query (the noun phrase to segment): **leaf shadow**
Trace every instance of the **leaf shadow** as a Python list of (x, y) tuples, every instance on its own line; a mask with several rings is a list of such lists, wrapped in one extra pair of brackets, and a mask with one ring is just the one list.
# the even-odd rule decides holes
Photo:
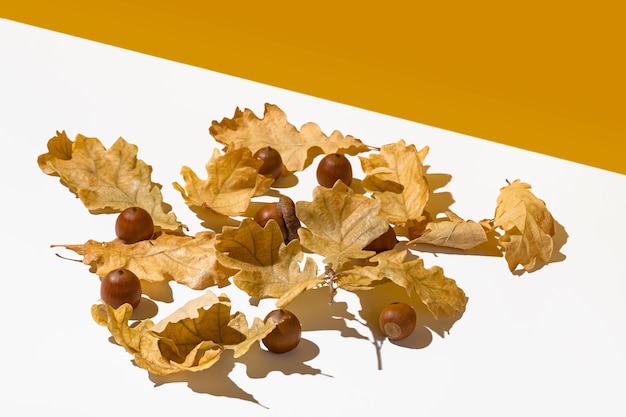
[(367, 336), (362, 335), (355, 329), (347, 325), (348, 321), (360, 322), (354, 314), (349, 312), (347, 303), (334, 301), (331, 303), (330, 293), (328, 287), (319, 288), (308, 290), (296, 297), (289, 305), (288, 309), (298, 316), (302, 324), (303, 331), (335, 330), (339, 332), (342, 337), (362, 339), (368, 339)]
[[(433, 339), (433, 333), (443, 338), (449, 333), (454, 324), (464, 315), (465, 309), (451, 316), (441, 312), (437, 318), (431, 313), (423, 302), (416, 295), (410, 296), (404, 288), (391, 282), (385, 282), (374, 287), (354, 292), (359, 298), (361, 305), (359, 314), (370, 331), (373, 339), (373, 344), (376, 350), (378, 369), (383, 370), (382, 349), (385, 343), (389, 343), (411, 349), (423, 349), (430, 345)], [(385, 306), (393, 302), (403, 302), (413, 306), (417, 316), (417, 326), (411, 335), (404, 339), (393, 341), (386, 338), (379, 327), (379, 314)]]
[(227, 226), (231, 226), (235, 227), (239, 225), (239, 221), (228, 216), (220, 214), (208, 208), (197, 206), (189, 206), (190, 209), (196, 216), (201, 222), (201, 225), (206, 229), (214, 231), (218, 233), (222, 232), (222, 227)]
[(273, 182), (271, 187), (277, 189), (286, 189), (295, 187), (299, 182), (299, 178), (293, 173), (284, 173)]
[(439, 173), (429, 173), (428, 170), (431, 166), (425, 166), (425, 176), (430, 190), (430, 194), (426, 206), (425, 210), (434, 218), (437, 214), (446, 212), (455, 201), (451, 193), (446, 191), (434, 192), (437, 190), (444, 187), (451, 182), (452, 178), (451, 174)]
[(237, 385), (228, 375), (233, 371), (236, 362), (233, 357), (233, 351), (227, 350), (220, 355), (220, 359), (208, 369), (196, 372), (187, 371), (165, 376), (161, 376), (149, 373), (149, 379), (153, 382), (155, 387), (157, 387), (167, 384), (184, 383), (193, 391), (200, 394), (205, 394), (218, 397), (226, 397), (250, 402), (267, 409), (268, 407), (262, 404), (255, 398), (253, 394), (247, 392)]

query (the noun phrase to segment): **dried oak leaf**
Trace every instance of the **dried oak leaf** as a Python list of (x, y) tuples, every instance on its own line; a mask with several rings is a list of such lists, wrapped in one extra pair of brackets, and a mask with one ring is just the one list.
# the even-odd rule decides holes
[(151, 214), (156, 227), (172, 231), (182, 230), (182, 226), (164, 204), (160, 185), (151, 181), (152, 167), (137, 158), (138, 147), (127, 142), (121, 137), (107, 150), (98, 138), (91, 138), (78, 134), (73, 143), (64, 132), (57, 132), (56, 136), (47, 141), (48, 152), (40, 155), (37, 160), (39, 167), (45, 174), (60, 177), (62, 183), (78, 196), (88, 210), (95, 212), (102, 211), (120, 212), (129, 206), (140, 206)]
[(154, 375), (167, 375), (185, 371), (197, 372), (208, 368), (218, 361), (223, 351), (233, 349), (235, 359), (246, 353), (252, 345), (262, 339), (274, 329), (275, 325), (271, 320), (266, 323), (261, 319), (255, 317), (250, 328), (245, 316), (242, 312), (231, 313), (231, 303), (226, 295), (216, 296), (210, 292), (190, 302), (161, 322), (155, 324), (149, 319), (129, 324), (133, 308), (127, 303), (115, 309), (105, 303), (92, 306), (92, 316), (99, 325), (106, 326), (117, 343), (133, 356), (136, 364)]
[(221, 287), (227, 285), (231, 272), (218, 263), (215, 249), (216, 235), (211, 231), (202, 231), (193, 236), (162, 234), (151, 240), (142, 241), (132, 244), (125, 244), (118, 239), (108, 242), (101, 242), (90, 240), (81, 245), (59, 245), (75, 252), (83, 257), (82, 263), (91, 266), (91, 271), (102, 277), (112, 270), (119, 268), (126, 268), (134, 272), (142, 281), (151, 282), (156, 282), (173, 280), (194, 289), (203, 289), (216, 285)]
[(488, 237), (483, 223), (470, 220), (465, 220), (449, 210), (445, 212), (447, 218), (439, 218), (427, 223), (424, 230), (421, 235), (409, 241), (407, 244), (422, 243), (438, 246), (466, 250), (473, 248), (488, 241)]
[(554, 220), (552, 214), (548, 210), (544, 201), (539, 199), (530, 190), (532, 186), (518, 180), (500, 189), (494, 219), (494, 226), (502, 229), (504, 233), (498, 240), (504, 251), (504, 255), (510, 271), (514, 271), (521, 264), (523, 269), (528, 271), (533, 269), (540, 262), (548, 262), (552, 255), (553, 250)]
[(362, 250), (368, 244), (387, 230), (389, 226), (386, 217), (382, 212), (381, 201), (356, 193), (342, 182), (338, 180), (332, 188), (318, 186), (313, 189), (313, 202), (300, 201), (296, 202), (296, 214), (305, 227), (301, 227), (298, 232), (302, 246), (311, 251), (324, 257), (323, 262), (336, 271), (340, 270), (348, 263), (356, 259), (366, 259), (373, 255), (373, 251)]
[(271, 177), (259, 174), (259, 169), (262, 163), (261, 159), (253, 158), (250, 149), (243, 147), (238, 148), (231, 148), (223, 154), (216, 148), (206, 165), (207, 179), (203, 180), (198, 177), (191, 168), (185, 166), (180, 170), (184, 180), (184, 187), (177, 183), (173, 183), (174, 188), (180, 192), (187, 205), (204, 207), (227, 216), (234, 216), (244, 214), (250, 203), (251, 198), (266, 193), (270, 188), (273, 181)]
[(437, 266), (425, 268), (422, 258), (406, 261), (408, 251), (389, 250), (372, 257), (371, 261), (378, 265), (357, 267), (341, 273), (341, 278), (351, 285), (358, 283), (354, 288), (363, 288), (382, 280), (389, 280), (406, 289), (409, 295), (416, 294), (436, 319), (442, 311), (450, 316), (463, 311), (467, 303), (467, 298), (463, 290), (457, 286), (456, 281), (445, 276), (442, 268)]
[(219, 142), (225, 145), (227, 149), (232, 146), (249, 148), (253, 153), (264, 147), (269, 146), (278, 150), (283, 161), (284, 169), (288, 172), (302, 171), (310, 162), (312, 157), (321, 154), (327, 154), (341, 151), (350, 154), (367, 151), (371, 149), (359, 140), (349, 135), (345, 136), (335, 129), (330, 136), (326, 136), (317, 124), (310, 122), (303, 125), (299, 130), (288, 122), (285, 114), (278, 106), (266, 103), (263, 118), (258, 118), (249, 108), (242, 111), (237, 108), (232, 119), (224, 118), (221, 122), (213, 121), (209, 129), (210, 134)]
[(400, 141), (384, 145), (380, 148), (380, 152), (365, 157), (359, 156), (361, 166), (365, 176), (362, 181), (363, 188), (372, 193), (373, 197), (382, 201), (383, 210), (389, 222), (404, 227), (409, 221), (421, 218), (429, 198), (430, 192), (426, 177), (423, 162), (430, 148), (426, 147), (418, 151), (414, 144), (406, 145), (405, 140)]
[(313, 258), (307, 257), (301, 270), (300, 263), (304, 257), (299, 241), (295, 239), (285, 245), (283, 235), (277, 222), (271, 219), (263, 228), (252, 219), (244, 218), (239, 227), (226, 226), (217, 238), (216, 248), (219, 262), (226, 267), (239, 270), (232, 278), (235, 285), (252, 297), (263, 298), (278, 298), (276, 305), (280, 307), (287, 305), (299, 294), (320, 284), (323, 280), (317, 277), (317, 266)]

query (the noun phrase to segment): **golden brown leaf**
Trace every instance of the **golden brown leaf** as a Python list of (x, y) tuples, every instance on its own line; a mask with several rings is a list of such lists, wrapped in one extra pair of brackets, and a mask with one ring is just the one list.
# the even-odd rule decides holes
[(209, 208), (218, 213), (228, 216), (234, 216), (243, 214), (249, 206), (251, 198), (265, 193), (270, 189), (273, 178), (259, 174), (259, 169), (262, 163), (259, 159), (253, 158), (250, 149), (242, 147), (229, 149), (226, 153), (222, 154), (219, 150), (215, 149), (211, 158), (206, 165), (206, 169), (208, 176), (206, 180), (200, 179), (191, 168), (185, 166), (180, 170), (184, 180), (184, 187), (177, 183), (172, 184), (179, 191), (189, 206), (199, 206)]
[(296, 215), (305, 226), (299, 229), (300, 240), (303, 247), (324, 257), (324, 263), (337, 271), (352, 260), (369, 258), (375, 252), (362, 250), (369, 243), (387, 230), (389, 226), (386, 218), (381, 212), (381, 201), (354, 192), (340, 180), (331, 189), (320, 186), (313, 188), (313, 202), (300, 201), (296, 202)]
[(445, 276), (442, 268), (435, 266), (428, 269), (424, 267), (424, 262), (422, 258), (406, 261), (407, 251), (390, 250), (379, 254), (372, 258), (372, 262), (378, 262), (375, 266), (358, 267), (343, 273), (347, 282), (353, 283), (360, 279), (360, 285), (364, 287), (379, 280), (387, 279), (405, 288), (409, 295), (416, 294), (436, 319), (441, 311), (451, 316), (464, 310), (467, 303), (467, 298), (464, 291), (456, 285), (456, 281)]
[(373, 194), (375, 198), (382, 201), (383, 210), (389, 222), (404, 227), (408, 221), (418, 219), (422, 216), (430, 194), (429, 187), (425, 176), (424, 159), (430, 148), (426, 147), (419, 151), (413, 144), (407, 145), (403, 139), (399, 141), (381, 146), (379, 154), (373, 154), (367, 157), (359, 156), (363, 172), (367, 175), (363, 179), (362, 184), (365, 189)]
[(73, 142), (68, 137), (65, 131), (59, 132), (57, 131), (55, 136), (49, 140), (47, 144), (48, 152), (39, 156), (37, 161), (40, 168), (46, 175), (58, 175), (54, 165), (55, 160), (70, 160), (72, 157)]
[(151, 215), (156, 227), (168, 230), (181, 230), (182, 226), (172, 212), (166, 212), (161, 193), (161, 186), (151, 181), (152, 167), (137, 158), (137, 147), (120, 138), (107, 150), (97, 138), (90, 138), (79, 134), (72, 143), (63, 131), (48, 141), (48, 152), (39, 156), (37, 161), (40, 168), (46, 174), (60, 177), (62, 183), (78, 196), (89, 211), (107, 211), (120, 212), (128, 207), (139, 206), (147, 210)]
[(421, 243), (464, 250), (473, 248), (483, 243), (487, 242), (488, 238), (485, 229), (480, 223), (470, 220), (464, 220), (451, 211), (445, 211), (447, 218), (440, 218), (427, 223), (423, 232), (420, 236), (408, 242), (408, 244)]
[(530, 190), (531, 186), (516, 179), (514, 182), (500, 189), (500, 193), (497, 202), (494, 219), (494, 225), (504, 230), (504, 234), (500, 237), (499, 242), (504, 249), (506, 259), (509, 269), (513, 272), (519, 264), (526, 270), (531, 270), (540, 262), (548, 262), (551, 258), (553, 249), (554, 221), (544, 202), (536, 197)]
[(130, 325), (129, 321), (133, 308), (127, 303), (115, 309), (104, 303), (92, 306), (92, 316), (97, 323), (108, 328), (116, 342), (134, 357), (135, 363), (140, 367), (155, 375), (166, 375), (184, 371), (200, 371), (208, 368), (218, 361), (223, 351), (229, 349), (234, 351), (234, 358), (239, 357), (246, 353), (252, 345), (260, 340), (272, 331), (276, 325), (270, 320), (265, 324), (262, 319), (255, 318), (250, 328), (243, 312), (231, 313), (231, 303), (226, 295), (216, 296), (209, 292), (184, 306), (160, 323), (155, 324), (149, 319)]
[(226, 267), (239, 270), (233, 277), (234, 284), (252, 297), (265, 298), (280, 298), (278, 305), (286, 305), (300, 293), (316, 286), (322, 281), (317, 275), (317, 266), (313, 259), (307, 257), (301, 270), (300, 263), (304, 257), (299, 241), (295, 239), (285, 245), (283, 235), (276, 221), (271, 220), (263, 227), (259, 226), (253, 219), (245, 218), (239, 227), (224, 227), (222, 234), (218, 235), (216, 246), (219, 262)]
[(344, 136), (338, 131), (333, 131), (330, 136), (326, 136), (317, 124), (310, 122), (303, 125), (300, 130), (289, 123), (283, 111), (275, 105), (265, 103), (265, 110), (263, 118), (258, 118), (249, 108), (242, 111), (237, 108), (232, 119), (224, 118), (221, 122), (213, 121), (209, 131), (212, 136), (219, 142), (225, 145), (227, 149), (231, 147), (248, 147), (253, 153), (260, 149), (269, 145), (279, 151), (285, 168), (289, 172), (302, 171), (313, 157), (320, 154), (327, 154), (336, 152), (355, 153), (369, 150), (368, 146), (351, 136)]
[(132, 271), (142, 280), (148, 282), (155, 282), (173, 280), (194, 289), (203, 289), (216, 285), (223, 286), (227, 284), (230, 273), (217, 262), (215, 246), (216, 238), (214, 232), (204, 231), (197, 234), (193, 237), (166, 234), (162, 234), (155, 239), (138, 242), (134, 244), (126, 244), (116, 239), (110, 242), (99, 242), (91, 240), (82, 245), (60, 245), (83, 256), (83, 263), (91, 266), (92, 272), (102, 277), (112, 270), (119, 268), (126, 268)]

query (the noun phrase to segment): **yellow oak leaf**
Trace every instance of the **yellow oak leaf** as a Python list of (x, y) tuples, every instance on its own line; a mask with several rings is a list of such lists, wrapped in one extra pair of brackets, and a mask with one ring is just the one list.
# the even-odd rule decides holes
[(48, 152), (40, 155), (37, 160), (40, 169), (48, 175), (60, 177), (61, 182), (78, 196), (87, 209), (93, 212), (120, 212), (131, 206), (138, 206), (147, 210), (151, 215), (155, 225), (159, 228), (172, 231), (181, 230), (182, 226), (176, 219), (175, 214), (169, 212), (169, 206), (164, 204), (160, 185), (151, 181), (152, 167), (137, 158), (138, 147), (127, 142), (121, 137), (107, 150), (98, 139), (77, 135), (73, 143), (64, 132), (57, 132), (57, 135), (48, 141)]
[(216, 235), (211, 231), (202, 231), (193, 236), (162, 234), (153, 239), (130, 244), (125, 244), (118, 239), (108, 242), (101, 242), (90, 240), (81, 245), (59, 245), (75, 252), (83, 256), (83, 263), (91, 266), (91, 271), (102, 277), (112, 270), (119, 268), (125, 268), (134, 272), (140, 280), (148, 282), (156, 282), (173, 280), (194, 289), (203, 289), (216, 285), (221, 287), (227, 285), (231, 272), (218, 263), (215, 249)]
[(485, 229), (481, 223), (470, 220), (464, 220), (449, 210), (445, 212), (447, 218), (439, 218), (426, 224), (425, 229), (421, 235), (407, 242), (407, 244), (421, 243), (464, 250), (473, 248), (488, 241), (488, 237)]
[(442, 267), (436, 266), (427, 269), (424, 265), (423, 259), (419, 258), (406, 261), (408, 250), (399, 251), (393, 250), (380, 253), (372, 258), (372, 262), (377, 262), (376, 266), (362, 268), (374, 268), (379, 275), (405, 288), (409, 295), (416, 294), (436, 319), (441, 311), (450, 316), (463, 311), (467, 303), (467, 298), (464, 291), (457, 285), (455, 280), (445, 276)]
[(240, 357), (275, 328), (274, 322), (270, 320), (265, 324), (261, 318), (255, 318), (250, 327), (245, 316), (242, 312), (231, 313), (231, 303), (228, 297), (223, 294), (218, 297), (209, 292), (197, 299), (193, 300), (157, 324), (148, 319), (129, 324), (132, 311), (130, 304), (125, 304), (115, 309), (105, 303), (92, 306), (92, 317), (99, 325), (107, 327), (116, 342), (132, 355), (136, 365), (155, 375), (167, 375), (185, 371), (197, 372), (208, 368), (217, 362), (224, 350), (233, 350), (235, 358)]
[(406, 145), (405, 140), (400, 141), (384, 145), (380, 149), (380, 153), (370, 155), (367, 157), (359, 156), (363, 172), (366, 174), (362, 181), (362, 186), (376, 198), (382, 201), (383, 210), (389, 222), (403, 227), (411, 220), (420, 219), (423, 213), (429, 198), (430, 192), (426, 177), (423, 162), (430, 148), (426, 147), (418, 151), (414, 144)]
[(371, 257), (375, 252), (363, 250), (368, 244), (387, 230), (389, 226), (386, 217), (382, 214), (381, 201), (356, 193), (342, 182), (338, 180), (332, 188), (318, 186), (313, 189), (313, 202), (301, 201), (296, 202), (296, 215), (304, 225), (298, 232), (302, 246), (311, 251), (325, 257), (323, 262), (336, 271), (341, 270), (344, 265), (356, 259), (365, 259)]
[(552, 215), (548, 210), (544, 201), (539, 199), (532, 193), (530, 185), (519, 180), (515, 181), (500, 189), (494, 219), (494, 226), (502, 229), (504, 233), (499, 239), (499, 243), (503, 247), (507, 263), (510, 271), (514, 271), (520, 264), (524, 270), (531, 270), (541, 263), (549, 262), (553, 251), (554, 220)]
[(205, 207), (223, 215), (230, 216), (242, 215), (247, 209), (253, 197), (266, 193), (270, 188), (273, 182), (273, 178), (259, 174), (259, 169), (262, 164), (261, 159), (253, 158), (250, 149), (243, 147), (239, 148), (231, 148), (223, 154), (216, 148), (206, 165), (207, 179), (203, 180), (196, 175), (191, 168), (185, 166), (180, 170), (184, 180), (184, 187), (177, 183), (172, 184), (180, 192), (187, 205)]
[(300, 263), (304, 257), (299, 240), (295, 239), (285, 245), (283, 235), (277, 222), (271, 219), (263, 228), (252, 219), (246, 217), (238, 227), (226, 226), (217, 238), (216, 248), (219, 262), (226, 267), (239, 270), (232, 278), (235, 285), (252, 297), (263, 298), (278, 298), (277, 305), (282, 306), (287, 305), (299, 294), (308, 289), (313, 288), (320, 284), (324, 280), (317, 277), (317, 266), (313, 258), (307, 257), (301, 270)]
[(209, 129), (210, 134), (219, 142), (225, 145), (227, 150), (230, 147), (248, 147), (253, 153), (260, 149), (267, 146), (277, 149), (280, 154), (285, 168), (288, 172), (301, 171), (310, 164), (313, 157), (320, 154), (328, 154), (338, 152), (353, 154), (371, 149), (359, 140), (349, 135), (345, 136), (338, 131), (333, 131), (330, 136), (325, 135), (317, 124), (310, 122), (303, 125), (300, 130), (288, 122), (285, 114), (278, 106), (266, 103), (263, 118), (258, 118), (249, 108), (242, 111), (237, 108), (232, 118), (224, 118), (221, 122), (213, 121)]

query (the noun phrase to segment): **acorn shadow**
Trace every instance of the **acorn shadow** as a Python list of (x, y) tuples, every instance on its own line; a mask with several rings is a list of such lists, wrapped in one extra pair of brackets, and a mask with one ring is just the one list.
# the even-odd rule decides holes
[(309, 340), (303, 337), (298, 345), (293, 350), (283, 353), (272, 353), (262, 346), (262, 342), (254, 345), (241, 357), (235, 361), (246, 365), (248, 377), (258, 379), (266, 377), (270, 372), (280, 372), (286, 375), (298, 374), (305, 375), (325, 375), (321, 370), (312, 367), (305, 363), (314, 359), (320, 352), (319, 347)]
[[(433, 333), (443, 338), (451, 329), (464, 313), (465, 309), (451, 316), (441, 312), (436, 318), (421, 300), (414, 293), (410, 296), (404, 288), (391, 282), (385, 282), (368, 290), (354, 291), (361, 303), (359, 314), (370, 331), (373, 339), (372, 343), (375, 347), (378, 369), (383, 369), (382, 350), (384, 343), (390, 343), (410, 349), (423, 349), (430, 345), (433, 339)], [(380, 329), (379, 320), (380, 313), (385, 306), (394, 302), (403, 302), (412, 306), (416, 312), (417, 320), (417, 326), (411, 335), (404, 339), (394, 341), (387, 339)]]

